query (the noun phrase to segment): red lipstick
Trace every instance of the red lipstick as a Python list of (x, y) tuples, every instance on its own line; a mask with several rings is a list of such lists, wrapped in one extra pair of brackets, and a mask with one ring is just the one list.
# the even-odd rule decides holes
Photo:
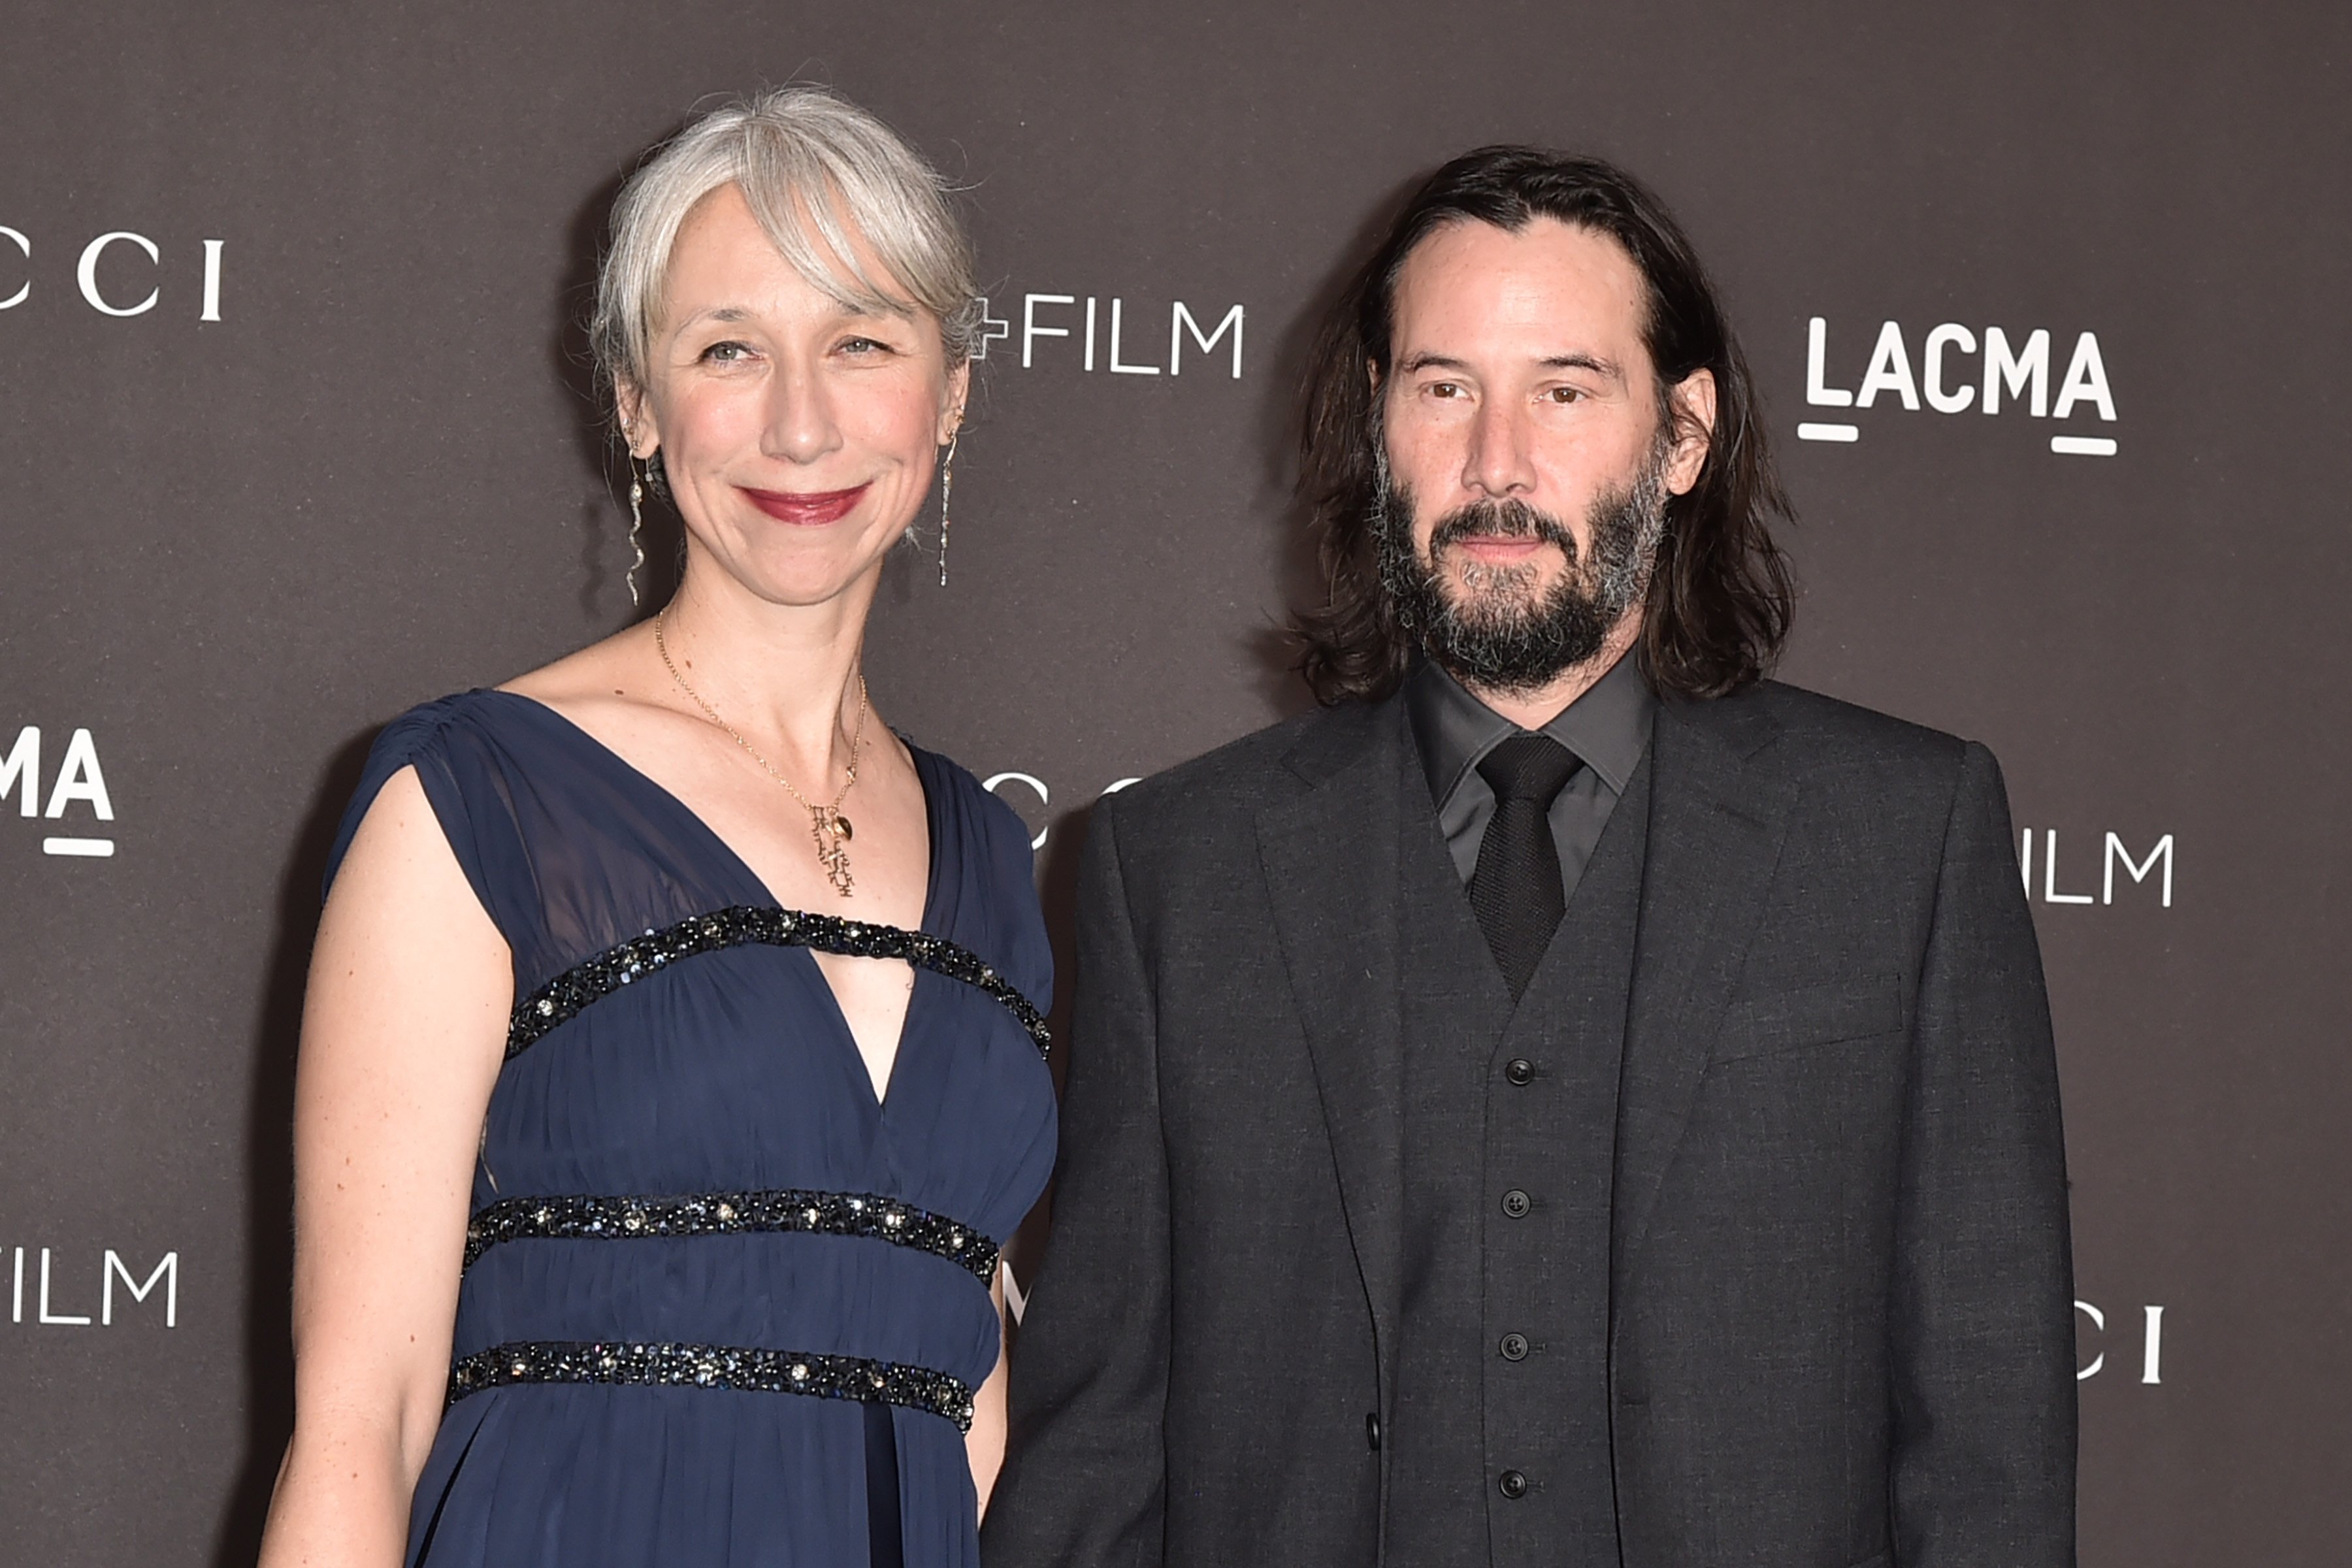
[(761, 511), (779, 521), (800, 526), (818, 526), (834, 522), (849, 514), (870, 487), (866, 484), (849, 489), (822, 492), (784, 492), (738, 486), (740, 492)]

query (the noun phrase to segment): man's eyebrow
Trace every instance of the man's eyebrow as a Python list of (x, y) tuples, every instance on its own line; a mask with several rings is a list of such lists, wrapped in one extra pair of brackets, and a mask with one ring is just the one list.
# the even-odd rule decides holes
[(1544, 357), (1538, 363), (1548, 368), (1585, 370), (1608, 379), (1621, 381), (1624, 380), (1622, 369), (1617, 363), (1600, 356), (1580, 352)]
[[(1604, 378), (1622, 382), (1624, 378), (1622, 365), (1612, 360), (1587, 353), (1575, 352), (1544, 356), (1534, 362), (1544, 368), (1583, 370)], [(1433, 369), (1467, 373), (1470, 368), (1466, 362), (1450, 355), (1423, 352), (1408, 355), (1398, 363), (1398, 374), (1410, 374)]]

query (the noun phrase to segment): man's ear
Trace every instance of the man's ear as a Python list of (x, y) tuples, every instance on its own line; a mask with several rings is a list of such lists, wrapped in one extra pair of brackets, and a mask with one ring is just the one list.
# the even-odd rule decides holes
[(1669, 391), (1667, 403), (1672, 429), (1670, 451), (1664, 476), (1668, 493), (1678, 496), (1687, 493), (1696, 483), (1711, 447), (1717, 416), (1717, 387), (1712, 371), (1703, 367), (1691, 373)]

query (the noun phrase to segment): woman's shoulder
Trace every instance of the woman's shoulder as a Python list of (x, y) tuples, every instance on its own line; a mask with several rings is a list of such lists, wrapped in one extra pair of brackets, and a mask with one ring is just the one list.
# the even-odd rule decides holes
[(363, 819), (392, 780), (411, 768), (446, 828), (465, 811), (465, 778), (475, 770), (460, 762), (460, 753), (478, 753), (506, 718), (500, 693), (483, 689), (468, 689), (412, 706), (384, 724), (374, 737), (330, 853), (327, 880), (331, 884)]
[(567, 725), (562, 714), (537, 700), (505, 688), (471, 688), (422, 702), (404, 710), (382, 726), (370, 749), (359, 793), (369, 796), (404, 767), (416, 767), (430, 792), (436, 781), (461, 794), (472, 793), (469, 785), (520, 772), (533, 772), (531, 762), (547, 754), (562, 760), (568, 753), (560, 731)]
[(490, 741), (547, 729), (552, 721), (578, 721), (573, 715), (595, 709), (599, 700), (611, 694), (615, 662), (634, 626), (490, 687), (474, 687), (415, 705), (396, 717), (378, 734), (378, 753), (411, 754), (449, 745), (458, 734)]
[(492, 689), (471, 688), (420, 702), (397, 714), (378, 731), (370, 763), (399, 757), (414, 760), (414, 754), (443, 740), (453, 727), (496, 724), (501, 693)]
[(502, 695), (525, 698), (561, 711), (594, 704), (636, 684), (642, 660), (640, 646), (649, 637), (648, 623), (639, 623), (501, 682), (494, 690)]
[(927, 790), (943, 793), (953, 819), (964, 823), (994, 860), (1016, 854), (1024, 876), (1031, 858), (1031, 830), (1010, 805), (984, 785), (972, 771), (944, 753), (929, 751), (904, 734), (899, 735), (926, 782)]

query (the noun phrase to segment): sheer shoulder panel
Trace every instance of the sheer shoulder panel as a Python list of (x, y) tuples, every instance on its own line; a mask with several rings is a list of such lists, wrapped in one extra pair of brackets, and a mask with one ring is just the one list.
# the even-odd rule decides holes
[(571, 966), (628, 940), (720, 907), (770, 902), (756, 877), (681, 803), (553, 710), (525, 697), (478, 689), (423, 705), (392, 721), (376, 742), (331, 858), (331, 880), (361, 819), (385, 781), (404, 766), (414, 765), (445, 833), (475, 890), (513, 951), (518, 991), (531, 991)]

